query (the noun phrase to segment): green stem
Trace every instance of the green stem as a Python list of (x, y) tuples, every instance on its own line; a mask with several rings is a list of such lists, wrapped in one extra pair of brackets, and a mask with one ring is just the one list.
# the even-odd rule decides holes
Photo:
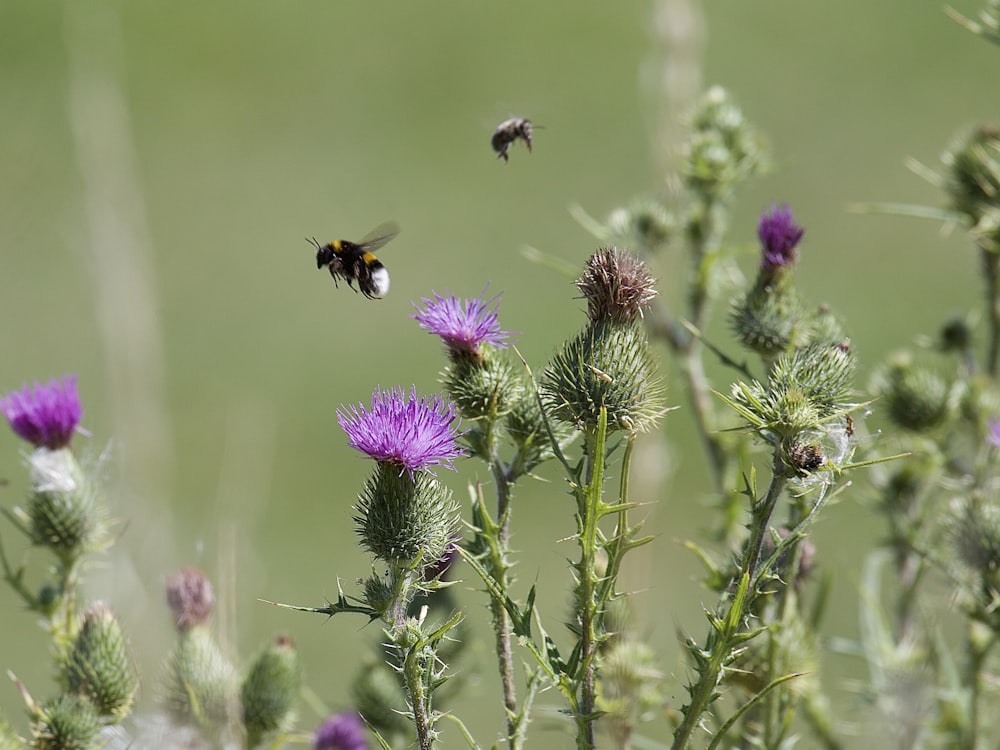
[(404, 672), (405, 680), (419, 746), (421, 750), (430, 750), (433, 740), (428, 722), (427, 701), (427, 695), (424, 683), (423, 670), (420, 663), (422, 659), (420, 653), (424, 647), (422, 643), (407, 649), (404, 661)]
[[(512, 750), (517, 750), (522, 744), (526, 723), (517, 720), (517, 700), (511, 644), (511, 621), (502, 601), (495, 597), (490, 597), (490, 606), (496, 637), (496, 650), (500, 672), (508, 743)], [(490, 545), (491, 553), (489, 557), (490, 573), (497, 582), (502, 591), (507, 592), (509, 586), (507, 557), (509, 549), (510, 501), (511, 482), (498, 457), (491, 447), (491, 456), (489, 464), (497, 494), (497, 520), (498, 528), (495, 545)]]
[(586, 457), (586, 484), (577, 491), (578, 498), (580, 559), (577, 572), (579, 577), (577, 603), (580, 621), (579, 661), (575, 676), (579, 698), (574, 716), (577, 726), (577, 747), (581, 750), (591, 750), (595, 745), (594, 726), (596, 698), (596, 655), (598, 642), (599, 604), (596, 597), (598, 581), (596, 566), (596, 554), (599, 542), (598, 525), (603, 485), (607, 427), (607, 410), (601, 407), (596, 431), (587, 434)]
[(985, 370), (993, 378), (997, 377), (998, 360), (1000, 360), (1000, 253), (993, 251), (984, 243), (980, 243), (980, 255), (986, 283), (986, 299), (989, 324), (989, 335), (987, 359)]
[(787, 479), (780, 470), (780, 461), (776, 456), (774, 473), (766, 496), (759, 501), (755, 500), (751, 509), (751, 532), (742, 563), (738, 589), (723, 620), (718, 620), (709, 639), (710, 654), (700, 673), (698, 681), (691, 689), (691, 701), (683, 710), (683, 719), (674, 736), (672, 750), (680, 750), (687, 747), (694, 730), (700, 725), (702, 715), (717, 696), (717, 689), (724, 667), (731, 658), (756, 594), (759, 581), (758, 565), (773, 511), (784, 489)]
[(967, 637), (968, 651), (967, 676), (965, 682), (970, 689), (968, 728), (966, 742), (962, 745), (969, 750), (976, 750), (978, 744), (980, 717), (980, 704), (982, 696), (983, 678), (984, 667), (987, 661), (988, 654), (996, 642), (996, 636), (990, 628), (982, 623), (972, 620), (969, 624), (969, 633)]

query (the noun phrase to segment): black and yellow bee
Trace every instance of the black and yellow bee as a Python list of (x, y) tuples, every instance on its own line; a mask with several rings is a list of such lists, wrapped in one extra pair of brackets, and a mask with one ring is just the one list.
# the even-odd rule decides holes
[(533, 129), (532, 122), (527, 119), (515, 117), (507, 120), (498, 125), (491, 135), (491, 146), (498, 156), (508, 163), (509, 158), (508, 150), (511, 145), (519, 139), (524, 141), (529, 151), (531, 153)]
[(359, 241), (335, 240), (322, 246), (315, 238), (307, 239), (316, 249), (317, 268), (327, 267), (335, 282), (341, 277), (352, 287), (357, 281), (357, 290), (370, 299), (377, 299), (385, 296), (389, 289), (390, 283), (388, 271), (374, 253), (397, 235), (400, 231), (398, 225), (393, 222), (387, 222), (378, 226)]

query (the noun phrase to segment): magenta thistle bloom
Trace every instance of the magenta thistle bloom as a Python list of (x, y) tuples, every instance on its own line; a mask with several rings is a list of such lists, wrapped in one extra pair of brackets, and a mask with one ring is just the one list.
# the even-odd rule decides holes
[(772, 206), (769, 214), (766, 210), (761, 217), (758, 228), (758, 236), (762, 245), (762, 253), (761, 266), (768, 271), (793, 263), (797, 257), (796, 248), (802, 237), (805, 230), (795, 224), (790, 208), (786, 205), (778, 207)]
[(508, 346), (507, 340), (512, 334), (500, 329), (497, 310), (499, 295), (489, 300), (482, 299), (482, 295), (475, 298), (462, 300), (452, 296), (444, 297), (432, 291), (433, 298), (421, 298), (424, 309), (415, 303), (416, 314), (410, 315), (426, 330), (440, 337), (451, 352), (476, 354), (484, 342), (500, 348)]
[(400, 386), (388, 391), (377, 389), (373, 392), (370, 409), (362, 405), (338, 408), (338, 421), (347, 434), (350, 445), (376, 460), (399, 464), (412, 473), (436, 465), (453, 468), (453, 460), (466, 454), (456, 441), (460, 434), (456, 429), (457, 408), (441, 396), (418, 398), (415, 386), (411, 389), (408, 399)]
[(1000, 420), (993, 418), (988, 421), (988, 431), (986, 439), (989, 444), (1000, 449)]
[(44, 447), (54, 450), (68, 446), (82, 416), (82, 408), (76, 386), (76, 376), (67, 376), (42, 385), (35, 383), (8, 394), (0, 399), (0, 409), (17, 435), (37, 447)]
[(313, 746), (315, 750), (367, 750), (368, 746), (365, 736), (365, 726), (358, 714), (351, 712), (343, 712), (331, 716), (322, 722), (315, 735)]

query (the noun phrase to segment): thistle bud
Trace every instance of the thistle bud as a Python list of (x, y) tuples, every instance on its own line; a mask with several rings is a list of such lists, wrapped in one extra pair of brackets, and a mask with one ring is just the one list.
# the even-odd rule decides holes
[(802, 434), (808, 432), (823, 432), (822, 426), (836, 416), (843, 414), (848, 407), (847, 400), (850, 396), (855, 362), (849, 348), (827, 344), (816, 344), (787, 352), (779, 357), (772, 366), (769, 380), (766, 386), (755, 381), (749, 385), (742, 382), (734, 384), (732, 394), (733, 401), (746, 411), (750, 422), (779, 437), (790, 446), (800, 441)]
[(606, 231), (600, 233), (601, 237), (612, 237), (629, 246), (640, 248), (648, 252), (654, 252), (667, 244), (677, 232), (678, 224), (676, 216), (666, 209), (662, 203), (654, 198), (640, 198), (627, 208), (616, 209), (609, 217), (606, 223)]
[(457, 406), (464, 419), (474, 420), (497, 417), (506, 414), (524, 393), (523, 384), (515, 374), (508, 361), (485, 351), (478, 358), (466, 357), (454, 358), (444, 372), (443, 380), (446, 391)]
[(26, 506), (32, 542), (47, 547), (67, 566), (83, 554), (99, 547), (101, 535), (100, 510), (96, 488), (82, 470), (72, 453), (66, 448), (51, 450), (43, 447), (37, 449), (29, 458), (32, 493)]
[(916, 432), (926, 432), (942, 424), (950, 414), (950, 386), (944, 378), (932, 369), (916, 364), (908, 357), (897, 357), (876, 379), (875, 388), (883, 396), (889, 416), (899, 427)]
[(301, 666), (297, 652), (291, 639), (282, 635), (262, 651), (253, 662), (241, 688), (244, 725), (247, 733), (249, 747), (256, 747), (265, 734), (286, 729), (294, 720), (293, 706), (301, 686)]
[(419, 472), (412, 475), (387, 462), (378, 462), (360, 495), (356, 509), (358, 514), (354, 519), (364, 547), (381, 560), (407, 566), (419, 561), (422, 566), (433, 565), (443, 557), (457, 532), (459, 517), (459, 509), (449, 489), (427, 472)]
[(167, 602), (173, 614), (175, 626), (180, 633), (197, 626), (206, 624), (210, 620), (215, 604), (214, 592), (210, 580), (202, 571), (193, 567), (187, 567), (169, 577), (166, 582), (166, 594)]
[(592, 322), (584, 331), (564, 344), (544, 371), (541, 382), (542, 397), (547, 409), (556, 419), (588, 431), (596, 429), (602, 407), (607, 409), (608, 429), (635, 433), (651, 430), (666, 411), (663, 400), (663, 391), (644, 330), (635, 323), (616, 323), (608, 317)]
[(99, 740), (101, 725), (96, 709), (88, 699), (73, 693), (67, 693), (43, 705), (32, 724), (33, 747), (39, 750), (96, 750), (103, 745)]
[(961, 136), (942, 158), (948, 172), (946, 191), (949, 195), (952, 208), (966, 217), (973, 232), (979, 239), (983, 249), (993, 252), (1000, 252), (1000, 131), (994, 124), (984, 124)]
[(791, 269), (797, 258), (797, 247), (805, 231), (795, 224), (790, 209), (784, 205), (763, 213), (758, 224), (758, 235), (761, 245), (760, 269), (754, 285), (741, 301), (734, 306), (730, 315), (732, 325), (738, 338), (744, 346), (770, 360), (792, 347), (803, 345), (809, 332), (805, 313), (791, 284)]
[(69, 689), (90, 699), (100, 715), (111, 717), (118, 721), (128, 714), (131, 708), (137, 684), (134, 666), (129, 656), (126, 641), (119, 624), (113, 613), (104, 605), (99, 603), (91, 606), (83, 615), (82, 623), (65, 665), (65, 676)]
[(717, 86), (709, 89), (698, 104), (692, 122), (692, 132), (684, 146), (684, 177), (689, 187), (695, 192), (710, 198), (716, 198), (728, 195), (736, 184), (759, 172), (767, 161), (766, 150), (760, 137), (724, 89)]
[(626, 250), (612, 247), (599, 249), (588, 258), (584, 271), (575, 283), (588, 303), (588, 317), (594, 322), (606, 319), (619, 323), (631, 322), (639, 318), (658, 293), (655, 288), (656, 281), (644, 263)]
[(216, 732), (228, 725), (231, 707), (236, 703), (236, 672), (212, 637), (207, 627), (202, 625), (180, 632), (178, 640), (166, 663), (162, 680), (162, 698), (165, 709), (179, 722), (196, 726), (210, 732)]
[(980, 606), (991, 611), (995, 609), (994, 593), (1000, 585), (1000, 509), (994, 500), (978, 495), (953, 503), (950, 509), (951, 518), (950, 535), (956, 558), (975, 582), (969, 588), (974, 596), (983, 596)]

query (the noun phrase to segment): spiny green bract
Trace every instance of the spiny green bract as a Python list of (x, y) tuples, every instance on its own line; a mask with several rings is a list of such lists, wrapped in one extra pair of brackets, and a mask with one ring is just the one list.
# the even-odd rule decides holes
[(360, 494), (355, 519), (363, 546), (376, 557), (384, 561), (407, 565), (419, 559), (423, 566), (432, 565), (441, 558), (456, 535), (459, 519), (459, 509), (449, 489), (427, 472), (421, 471), (411, 475), (400, 467), (379, 461)]
[(922, 432), (933, 429), (943, 423), (949, 415), (951, 385), (933, 369), (912, 362), (906, 357), (900, 357), (876, 377), (876, 389), (883, 395), (889, 417), (900, 427), (916, 432)]
[(102, 604), (95, 604), (84, 615), (82, 625), (67, 659), (65, 670), (67, 685), (71, 691), (88, 697), (101, 715), (119, 720), (129, 713), (137, 685), (137, 680), (120, 625), (110, 610)]
[(484, 347), (480, 356), (453, 356), (443, 378), (445, 388), (465, 419), (495, 418), (508, 412), (516, 401), (520, 399), (524, 391), (522, 382), (515, 376), (509, 363), (495, 352)]
[(228, 725), (231, 707), (235, 706), (236, 688), (236, 671), (222, 653), (206, 627), (200, 626), (180, 633), (177, 644), (168, 659), (163, 680), (163, 703), (171, 715), (182, 723), (194, 725), (207, 730), (219, 730)]
[(67, 693), (43, 705), (41, 713), (32, 724), (33, 747), (39, 750), (96, 750), (100, 746), (99, 737), (101, 723), (96, 710), (91, 702), (84, 697), (71, 693)]
[(665, 412), (663, 391), (644, 331), (636, 322), (616, 323), (607, 319), (593, 321), (577, 336), (565, 343), (549, 364), (542, 377), (541, 392), (546, 408), (554, 418), (586, 430), (596, 430), (601, 408), (607, 408), (608, 429), (642, 433), (651, 429)]
[(249, 747), (254, 747), (263, 735), (288, 728), (294, 719), (293, 707), (301, 685), (301, 666), (297, 652), (289, 637), (280, 637), (261, 652), (253, 662), (241, 687), (241, 692), (244, 724), (247, 734)]

